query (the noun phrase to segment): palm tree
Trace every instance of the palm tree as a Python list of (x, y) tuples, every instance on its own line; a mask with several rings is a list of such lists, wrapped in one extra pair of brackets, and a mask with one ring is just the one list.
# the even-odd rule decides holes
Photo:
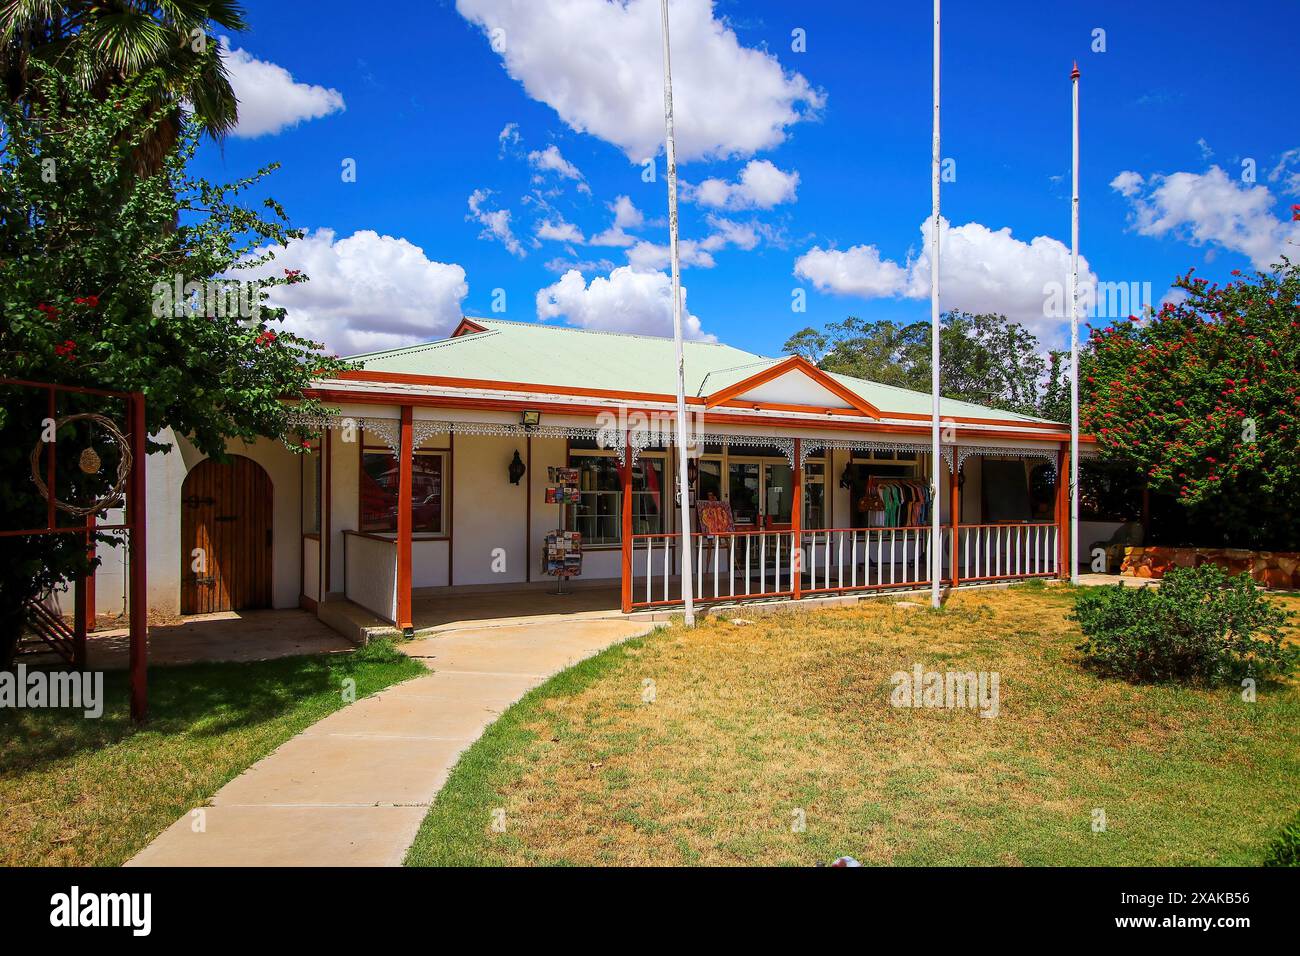
[(195, 121), (216, 140), (235, 128), (239, 106), (222, 59), (220, 44), (208, 31), (211, 24), (234, 32), (246, 29), (243, 8), (231, 0), (0, 0), (0, 86), (11, 101), (20, 102), (36, 94), (31, 83), (33, 63), (44, 63), (66, 73), (98, 97), (106, 97), (128, 77), (157, 69), (161, 77), (150, 108), (163, 114), (134, 160), (141, 175), (156, 173), (179, 135), (182, 104), (194, 113)]

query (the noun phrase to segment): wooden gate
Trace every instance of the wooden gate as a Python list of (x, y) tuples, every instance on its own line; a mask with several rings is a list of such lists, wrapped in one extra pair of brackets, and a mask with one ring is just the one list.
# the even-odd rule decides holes
[(182, 490), (182, 614), (271, 607), (272, 567), (272, 483), (262, 466), (247, 458), (233, 455), (226, 464), (206, 458), (187, 474)]

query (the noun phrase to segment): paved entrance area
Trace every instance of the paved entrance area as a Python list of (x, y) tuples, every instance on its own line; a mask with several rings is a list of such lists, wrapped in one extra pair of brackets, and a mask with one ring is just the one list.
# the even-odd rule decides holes
[(417, 631), (454, 629), (480, 622), (497, 624), (522, 623), (564, 617), (596, 618), (621, 616), (621, 594), (619, 585), (577, 586), (570, 585), (566, 594), (555, 594), (556, 586), (552, 581), (543, 587), (486, 590), (479, 592), (440, 593), (436, 590), (414, 594), (412, 604), (413, 622)]
[[(224, 612), (191, 616), (167, 624), (149, 624), (149, 666), (184, 664), (200, 662), (249, 662), (292, 656), (350, 651), (355, 645), (311, 614), (297, 609)], [(93, 632), (87, 636), (88, 668), (113, 670), (127, 668), (129, 659), (129, 633), (125, 626)], [(61, 660), (51, 652), (32, 655), (31, 662), (56, 664)]]
[(293, 738), (221, 789), (204, 810), (202, 832), (195, 832), (195, 818), (187, 813), (127, 865), (166, 866), (268, 865), (281, 866), (400, 865), (429, 806), (460, 755), (504, 709), (557, 672), (616, 643), (649, 631), (648, 624), (612, 619), (564, 621), (468, 628), (400, 645), (432, 672), (354, 703)]

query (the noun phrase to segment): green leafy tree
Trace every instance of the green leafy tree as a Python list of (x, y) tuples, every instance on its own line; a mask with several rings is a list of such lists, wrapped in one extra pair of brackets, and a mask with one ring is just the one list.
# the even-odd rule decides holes
[[(1065, 421), (1069, 415), (1068, 380), (1060, 352), (1043, 353), (1038, 339), (1027, 328), (998, 314), (973, 314), (953, 310), (941, 318), (941, 389), (944, 396), (1019, 413)], [(930, 327), (928, 322), (902, 324), (886, 320), (869, 322), (852, 317), (819, 330), (807, 327), (788, 338), (783, 351), (804, 356), (824, 369), (885, 384), (929, 392), (931, 382)]]
[(1234, 280), (1223, 286), (1187, 274), (1174, 282), (1185, 294), (1183, 301), (1166, 303), (1150, 320), (1121, 322), (1092, 332), (1082, 372), (1081, 427), (1095, 436), (1110, 459), (1132, 463), (1154, 491), (1174, 496), (1198, 521), (1204, 544), (1300, 551), (1300, 268), (1286, 260), (1271, 270), (1246, 278), (1234, 270)]
[(139, 172), (156, 172), (181, 135), (183, 102), (188, 103), (198, 125), (216, 139), (231, 131), (237, 123), (237, 100), (229, 80), (218, 39), (210, 32), (214, 26), (235, 32), (247, 29), (241, 4), (225, 0), (9, 0), (0, 4), (0, 78), (7, 101), (30, 106), (42, 93), (33, 80), (42, 67), (53, 68), (73, 78), (78, 88), (101, 100), (110, 98), (123, 83), (147, 75), (152, 79), (141, 106), (155, 122), (139, 144), (133, 158)]
[[(209, 455), (222, 456), (227, 440), (284, 435), (287, 412), (281, 398), (297, 395), (318, 377), (345, 367), (338, 359), (321, 355), (319, 345), (279, 327), (286, 314), (266, 301), (270, 289), (306, 279), (293, 271), (271, 272), (272, 249), (300, 237), (273, 199), (247, 206), (241, 199), (270, 169), (229, 185), (191, 177), (186, 168), (200, 136), (198, 126), (182, 125), (180, 138), (155, 175), (137, 176), (132, 157), (166, 117), (147, 110), (160, 78), (148, 73), (122, 86), (116, 99), (102, 100), (52, 72), (34, 80), (40, 90), (29, 109), (0, 104), (5, 137), (0, 176), (0, 376), (145, 393), (150, 434), (169, 426)], [(85, 567), (74, 537), (0, 538), (0, 661), (9, 658), (25, 601)], [(8, 390), (0, 414), (0, 512), (8, 529), (45, 525), (44, 501), (25, 476), (44, 412), (19, 390)], [(90, 493), (86, 482), (70, 487), (64, 475), (59, 494)], [(107, 404), (102, 411), (121, 421), (121, 408)]]

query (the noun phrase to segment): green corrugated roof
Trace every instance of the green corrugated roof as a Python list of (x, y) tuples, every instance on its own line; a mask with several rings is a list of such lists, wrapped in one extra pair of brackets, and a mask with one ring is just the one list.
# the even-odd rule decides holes
[[(487, 330), (421, 344), (349, 357), (367, 370), (561, 386), (581, 385), (592, 388), (666, 394), (675, 393), (675, 353), (672, 339), (637, 334), (590, 330), (539, 323), (476, 318), (469, 320)], [(686, 341), (684, 351), (687, 394), (709, 395), (781, 361), (718, 343)], [(929, 413), (931, 395), (833, 373), (833, 377), (883, 412)], [(965, 417), (989, 417), (1026, 421), (1044, 421), (946, 398), (941, 401), (941, 414)]]

